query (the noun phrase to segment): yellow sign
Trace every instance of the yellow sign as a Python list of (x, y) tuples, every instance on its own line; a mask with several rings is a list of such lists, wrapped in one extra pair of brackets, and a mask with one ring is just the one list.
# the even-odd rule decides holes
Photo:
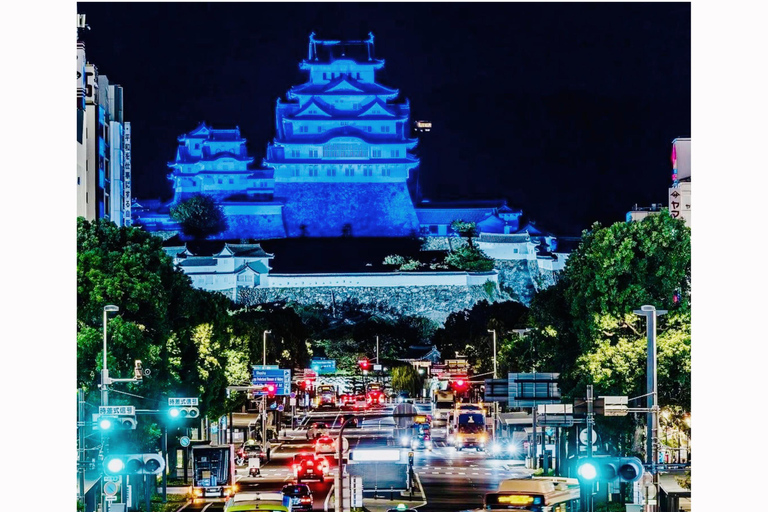
[(523, 505), (527, 505), (532, 504), (534, 500), (533, 496), (525, 495), (502, 495), (498, 497), (498, 501), (500, 504)]

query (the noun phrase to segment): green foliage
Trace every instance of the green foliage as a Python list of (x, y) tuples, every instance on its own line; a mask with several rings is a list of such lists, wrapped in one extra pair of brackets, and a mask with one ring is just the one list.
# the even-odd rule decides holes
[(177, 204), (170, 209), (170, 218), (175, 221), (180, 223), (185, 234), (196, 239), (204, 239), (209, 236), (219, 234), (227, 229), (227, 222), (221, 207), (217, 205), (213, 197), (205, 194), (196, 194), (190, 198)]
[(496, 284), (492, 281), (487, 279), (483, 285), (483, 289), (489, 298), (493, 298), (494, 295), (496, 291)]
[[(612, 336), (618, 336), (622, 330), (636, 332), (623, 319), (633, 316), (632, 312), (647, 303), (661, 309), (689, 311), (690, 306), (691, 244), (690, 230), (681, 220), (673, 218), (664, 210), (661, 214), (647, 217), (639, 222), (618, 222), (607, 228), (595, 224), (590, 231), (585, 231), (580, 246), (568, 259), (563, 278), (567, 282), (566, 297), (577, 333), (586, 346), (602, 334), (608, 333)], [(602, 324), (605, 314), (619, 321), (606, 329)], [(677, 291), (680, 295), (680, 303), (675, 303), (673, 299)]]
[(420, 262), (414, 259), (409, 259), (409, 260), (400, 266), (399, 269), (401, 271), (411, 271), (418, 270), (422, 265)]
[(479, 236), (475, 222), (466, 222), (462, 220), (458, 219), (451, 222), (451, 229), (463, 237), (466, 238), (469, 246), (473, 248), (472, 238)]
[(410, 365), (399, 366), (392, 369), (391, 376), (391, 383), (393, 390), (397, 392), (402, 391), (406, 391), (410, 393), (410, 396), (420, 396), (420, 391), (423, 385), (423, 381), (422, 377), (414, 367)]
[(456, 249), (448, 254), (444, 261), (448, 266), (458, 270), (476, 272), (492, 271), (494, 267), (494, 260), (489, 258), (480, 250), (471, 245), (466, 245)]
[(390, 265), (399, 266), (404, 265), (406, 261), (405, 257), (398, 255), (389, 255), (384, 258), (383, 265)]
[[(219, 348), (226, 345), (227, 308), (231, 302), (226, 297), (192, 288), (189, 278), (174, 267), (171, 260), (162, 249), (162, 241), (140, 229), (119, 227), (104, 219), (92, 223), (79, 218), (77, 233), (77, 385), (86, 389), (87, 401), (98, 402), (99, 373), (102, 366), (103, 330), (103, 306), (110, 304), (117, 305), (121, 310), (108, 316), (108, 367), (113, 378), (133, 376), (134, 360), (140, 359), (151, 374), (139, 384), (121, 384), (109, 398), (115, 404), (125, 403), (152, 409), (167, 396), (199, 396), (203, 413), (223, 402), (225, 379), (222, 369), (226, 363), (224, 355), (218, 353)], [(155, 439), (155, 433), (150, 425), (143, 425), (135, 433), (134, 444), (142, 445)], [(129, 400), (117, 390), (141, 397)]]
[[(502, 370), (513, 365), (502, 365), (501, 355), (505, 345), (511, 343), (513, 335), (507, 334), (513, 329), (525, 327), (528, 321), (528, 308), (519, 303), (509, 301), (490, 303), (483, 301), (475, 305), (472, 309), (453, 313), (447, 318), (444, 326), (438, 329), (433, 337), (434, 343), (441, 352), (443, 358), (454, 358), (457, 352), (467, 356), (470, 363), (475, 366), (477, 374), (493, 370), (493, 335), (487, 331), (495, 328), (497, 335), (497, 345), (499, 364), (499, 375), (503, 375)], [(507, 351), (513, 350), (510, 346)]]

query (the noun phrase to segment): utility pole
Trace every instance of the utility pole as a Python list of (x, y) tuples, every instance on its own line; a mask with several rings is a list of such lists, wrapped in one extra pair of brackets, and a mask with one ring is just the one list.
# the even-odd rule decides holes
[[(115, 312), (119, 311), (119, 307), (115, 305), (106, 305), (103, 309), (103, 362), (101, 374), (101, 406), (108, 406), (108, 386), (111, 382), (109, 377), (107, 357), (107, 328), (108, 312)], [(102, 431), (102, 447), (101, 452), (103, 457), (108, 449), (108, 434)], [(106, 494), (102, 493), (102, 511), (107, 511), (109, 506), (106, 500)], [(104, 483), (104, 476), (102, 473), (102, 490)]]
[(379, 359), (379, 337), (377, 334), (376, 339), (376, 364), (380, 364)]
[[(267, 395), (265, 392), (262, 397), (262, 448), (266, 454), (267, 452)], [(266, 343), (267, 333), (271, 334), (272, 330), (265, 330), (263, 334), (263, 366), (266, 367)]]
[[(647, 403), (649, 412), (647, 416), (647, 432), (646, 463), (650, 464), (653, 478), (653, 485), (656, 491), (656, 499), (658, 499), (659, 484), (657, 467), (658, 459), (658, 433), (659, 425), (657, 393), (656, 324), (657, 316), (666, 314), (667, 310), (657, 310), (651, 305), (643, 305), (640, 310), (633, 310), (634, 314), (646, 317), (647, 329)], [(656, 512), (658, 509), (656, 504), (651, 505), (647, 504), (647, 512)]]
[[(586, 398), (587, 406), (586, 429), (587, 435), (587, 458), (591, 459), (593, 454), (592, 441), (592, 434), (594, 423), (594, 407), (593, 385), (587, 385), (587, 394)], [(594, 508), (593, 493), (594, 495), (594, 482), (590, 481), (588, 484), (588, 493), (586, 502), (587, 512), (593, 512)]]

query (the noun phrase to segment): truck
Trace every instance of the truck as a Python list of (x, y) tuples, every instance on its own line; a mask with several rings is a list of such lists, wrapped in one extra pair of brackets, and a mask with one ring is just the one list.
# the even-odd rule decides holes
[(415, 423), (415, 419), (418, 415), (416, 407), (410, 403), (401, 403), (396, 406), (393, 411), (393, 416), (395, 423), (395, 427), (393, 430), (393, 436), (397, 445), (404, 447), (410, 447), (413, 436), (413, 427)]
[(196, 498), (226, 498), (235, 494), (237, 489), (235, 483), (235, 454), (234, 445), (200, 445), (191, 447), (192, 473), (192, 495)]
[(465, 448), (470, 448), (474, 447), (478, 451), (484, 451), (488, 440), (488, 435), (486, 431), (485, 413), (480, 411), (465, 410), (467, 411), (457, 411), (456, 420), (456, 427), (453, 433), (453, 444), (458, 452)]
[(433, 420), (436, 424), (442, 422), (448, 422), (450, 416), (450, 412), (453, 410), (455, 398), (453, 391), (441, 390), (437, 390), (433, 396), (432, 413)]

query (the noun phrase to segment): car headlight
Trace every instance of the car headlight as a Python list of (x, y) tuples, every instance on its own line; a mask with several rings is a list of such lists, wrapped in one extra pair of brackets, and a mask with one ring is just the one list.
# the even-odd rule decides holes
[(408, 436), (402, 436), (401, 439), (401, 443), (403, 446), (408, 445), (408, 444), (410, 440)]
[(513, 444), (509, 444), (508, 448), (507, 449), (509, 454), (516, 454), (518, 451), (518, 449), (517, 445)]
[(497, 454), (500, 452), (501, 448), (499, 444), (497, 443), (492, 443), (490, 447), (491, 453), (496, 454)]

